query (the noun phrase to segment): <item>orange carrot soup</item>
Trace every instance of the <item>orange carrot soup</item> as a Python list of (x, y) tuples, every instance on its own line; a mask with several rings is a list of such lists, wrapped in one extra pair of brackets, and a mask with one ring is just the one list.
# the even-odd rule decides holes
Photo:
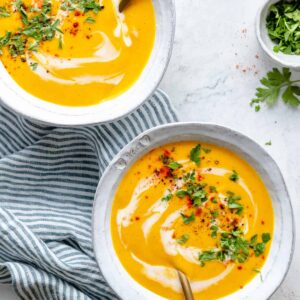
[(58, 104), (68, 106), (86, 106), (96, 104), (117, 96), (131, 87), (141, 74), (147, 63), (154, 45), (155, 33), (155, 17), (154, 8), (151, 0), (132, 0), (124, 12), (120, 13), (118, 9), (119, 0), (0, 0), (0, 59), (12, 78), (24, 89), (31, 94), (41, 99)]
[(176, 270), (180, 270), (188, 276), (196, 299), (218, 299), (241, 289), (259, 273), (265, 262), (271, 245), (274, 223), (274, 214), (271, 200), (267, 190), (257, 173), (249, 164), (234, 153), (224, 148), (215, 145), (192, 142), (177, 142), (153, 150), (137, 161), (129, 170), (121, 182), (113, 203), (111, 222), (112, 236), (114, 247), (120, 261), (129, 274), (144, 287), (161, 296), (170, 299), (184, 299)]

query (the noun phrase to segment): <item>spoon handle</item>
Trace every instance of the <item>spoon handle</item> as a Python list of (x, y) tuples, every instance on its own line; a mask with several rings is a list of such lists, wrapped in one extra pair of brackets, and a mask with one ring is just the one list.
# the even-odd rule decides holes
[(129, 4), (130, 0), (120, 0), (119, 7), (119, 12), (121, 12), (125, 9), (128, 4)]
[(178, 270), (178, 275), (182, 288), (185, 299), (186, 300), (194, 300), (193, 292), (192, 291), (189, 280), (188, 280), (187, 276)]

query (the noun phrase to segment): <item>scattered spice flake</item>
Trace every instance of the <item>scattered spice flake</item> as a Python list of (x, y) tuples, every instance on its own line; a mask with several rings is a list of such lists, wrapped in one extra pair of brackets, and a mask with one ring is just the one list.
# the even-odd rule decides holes
[(171, 169), (169, 167), (165, 166), (161, 167), (161, 168), (159, 172), (161, 176), (165, 177), (169, 177), (171, 174)]

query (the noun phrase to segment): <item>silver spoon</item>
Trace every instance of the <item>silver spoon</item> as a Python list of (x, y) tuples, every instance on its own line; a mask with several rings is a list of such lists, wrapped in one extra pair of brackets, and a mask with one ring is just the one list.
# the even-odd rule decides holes
[(178, 275), (181, 285), (185, 299), (186, 300), (194, 300), (194, 298), (193, 294), (189, 280), (186, 275), (182, 272), (178, 270), (177, 271)]
[(131, 0), (120, 0), (119, 7), (119, 12), (121, 12), (126, 8), (130, 1)]

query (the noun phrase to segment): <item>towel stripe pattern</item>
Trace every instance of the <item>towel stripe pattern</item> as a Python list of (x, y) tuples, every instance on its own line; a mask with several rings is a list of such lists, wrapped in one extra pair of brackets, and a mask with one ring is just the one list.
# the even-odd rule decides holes
[(108, 287), (99, 270), (94, 257), (92, 246), (91, 221), (93, 199), (99, 179), (112, 158), (137, 135), (147, 129), (158, 125), (178, 121), (166, 95), (158, 90), (151, 98), (135, 111), (126, 117), (117, 121), (100, 125), (77, 128), (56, 128), (42, 125), (19, 116), (0, 106), (0, 284), (12, 284), (17, 294), (21, 299), (56, 300), (119, 299), (112, 290)]

